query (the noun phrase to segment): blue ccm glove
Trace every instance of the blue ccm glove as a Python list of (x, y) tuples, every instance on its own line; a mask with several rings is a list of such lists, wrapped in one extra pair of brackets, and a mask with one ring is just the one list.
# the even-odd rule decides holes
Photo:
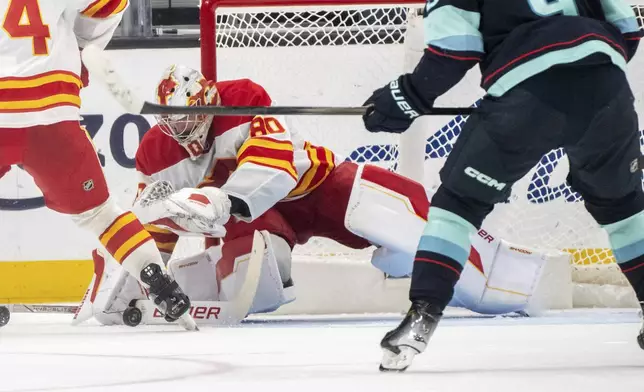
[(363, 118), (365, 127), (368, 131), (373, 132), (401, 133), (407, 130), (415, 118), (416, 118), (429, 110), (419, 103), (420, 99), (417, 99), (413, 88), (409, 83), (409, 74), (401, 76), (387, 85), (375, 91), (372, 95), (362, 106), (369, 106)]

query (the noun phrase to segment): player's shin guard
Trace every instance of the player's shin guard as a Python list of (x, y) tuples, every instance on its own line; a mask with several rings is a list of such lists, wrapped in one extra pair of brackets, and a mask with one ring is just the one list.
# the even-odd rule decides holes
[(422, 300), (438, 306), (441, 310), (445, 308), (453, 296), (455, 286), (469, 254), (471, 244), (470, 235), (475, 232), (475, 227), (464, 219), (449, 211), (436, 207), (431, 207), (427, 224), (420, 240), (414, 263), (410, 293), (410, 300)]
[[(635, 291), (637, 298), (644, 307), (644, 211), (637, 214), (617, 222), (603, 226), (608, 234), (615, 258), (625, 276)], [(644, 349), (644, 326), (637, 339), (641, 348)]]

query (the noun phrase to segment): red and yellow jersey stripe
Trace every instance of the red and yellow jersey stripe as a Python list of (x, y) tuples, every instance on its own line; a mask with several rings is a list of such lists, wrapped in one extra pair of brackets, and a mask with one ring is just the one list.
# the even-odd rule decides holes
[(81, 14), (87, 17), (102, 19), (118, 14), (126, 8), (128, 4), (128, 0), (96, 0), (81, 12)]
[(155, 242), (156, 245), (160, 252), (170, 254), (172, 254), (175, 248), (179, 238), (179, 236), (171, 231), (159, 227), (151, 224), (145, 224), (144, 227), (150, 234)]
[(304, 147), (309, 159), (311, 165), (307, 171), (302, 176), (293, 190), (288, 195), (289, 198), (298, 197), (308, 194), (322, 184), (335, 167), (335, 156), (332, 151), (324, 147), (320, 147), (312, 145), (308, 142), (305, 142)]
[(248, 138), (237, 152), (237, 166), (240, 167), (247, 163), (253, 163), (262, 166), (280, 170), (290, 175), (297, 182), (298, 176), (294, 164), (294, 150), (292, 142), (288, 140), (278, 140), (263, 136)]
[(0, 113), (17, 113), (36, 112), (62, 106), (72, 106), (80, 109), (81, 101), (79, 96), (82, 85), (81, 78), (72, 72), (62, 71), (53, 71), (27, 77), (10, 77), (0, 78)]
[(128, 211), (116, 218), (112, 223), (99, 237), (101, 243), (120, 264), (133, 252), (143, 244), (152, 239), (151, 235), (145, 229), (133, 213)]

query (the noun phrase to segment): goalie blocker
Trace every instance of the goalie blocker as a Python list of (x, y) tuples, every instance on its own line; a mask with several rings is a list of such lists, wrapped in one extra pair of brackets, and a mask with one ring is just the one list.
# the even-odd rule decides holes
[[(291, 256), (289, 244), (278, 235), (263, 232), (266, 248), (257, 282), (252, 289), (253, 301), (239, 318), (224, 317), (221, 312), (233, 305), (249, 280), (247, 273), (252, 244), (252, 236), (243, 236), (228, 240), (223, 246), (210, 248), (196, 255), (170, 261), (167, 268), (195, 304), (191, 311), (197, 323), (218, 325), (238, 322), (249, 313), (263, 313), (273, 311), (296, 299), (291, 278)], [(345, 225), (349, 231), (380, 246), (373, 252), (372, 264), (385, 273), (379, 277), (409, 275), (412, 267), (412, 256), (425, 224), (427, 205), (422, 203), (425, 197), (413, 197), (419, 189), (404, 189), (391, 184), (400, 184), (397, 175), (371, 166), (359, 166), (352, 180), (351, 193), (345, 215)], [(509, 244), (482, 230), (474, 237), (470, 258), (451, 305), (464, 307), (480, 313), (495, 314), (528, 310), (547, 260), (554, 260), (543, 253)], [(133, 304), (142, 311), (140, 317), (143, 323), (163, 323), (163, 316), (147, 309), (144, 290), (110, 258), (96, 257), (96, 275), (82, 307), (77, 318), (78, 323), (94, 315), (102, 324), (138, 324), (127, 321)], [(360, 297), (356, 293), (346, 292), (368, 276), (364, 269), (361, 274), (345, 273), (341, 264), (323, 265), (331, 274), (323, 280), (310, 263), (296, 262), (294, 281), (315, 287), (316, 301), (330, 301), (335, 294), (342, 292), (352, 298)], [(180, 193), (193, 197), (196, 192), (207, 196), (211, 191), (200, 189)], [(568, 268), (567, 256), (557, 253), (559, 265)], [(380, 296), (383, 285), (372, 285), (373, 298)], [(400, 306), (392, 310), (402, 310), (407, 301), (400, 297)], [(355, 301), (355, 312), (360, 312), (360, 303)], [(316, 302), (310, 304), (311, 312), (315, 312)], [(139, 314), (133, 310), (135, 320)], [(310, 293), (313, 287), (305, 287)], [(390, 222), (384, 227), (382, 222)]]

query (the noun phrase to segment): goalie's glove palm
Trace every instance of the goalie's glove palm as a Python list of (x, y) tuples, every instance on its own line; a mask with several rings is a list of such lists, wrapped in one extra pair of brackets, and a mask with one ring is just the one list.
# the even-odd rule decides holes
[[(146, 187), (133, 206), (133, 211), (139, 218), (143, 222), (163, 225), (180, 234), (191, 233), (208, 235), (214, 237), (223, 237), (226, 232), (224, 226), (230, 218), (231, 203), (226, 193), (214, 187), (209, 187), (200, 189), (190, 188), (185, 188), (175, 192), (171, 184), (166, 181), (158, 181)], [(175, 223), (169, 226), (163, 223), (166, 218)]]

